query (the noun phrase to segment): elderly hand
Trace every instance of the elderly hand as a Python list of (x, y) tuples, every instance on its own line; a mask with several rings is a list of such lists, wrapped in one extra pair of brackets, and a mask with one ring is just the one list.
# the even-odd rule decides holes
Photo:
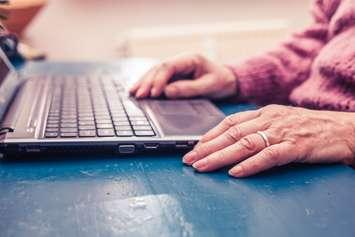
[(199, 55), (181, 55), (166, 61), (154, 67), (150, 70), (130, 89), (130, 93), (138, 99), (149, 97), (157, 97), (164, 93), (167, 98), (183, 98), (199, 96), (203, 96), (215, 99), (227, 97), (235, 94), (237, 85), (235, 75), (228, 67), (214, 63)]
[(355, 150), (355, 117), (353, 113), (324, 111), (317, 111), (300, 108), (277, 105), (269, 105), (258, 110), (239, 113), (229, 116), (217, 126), (204, 135), (194, 149), (183, 157), (183, 162), (192, 166), (200, 172), (212, 171), (225, 166), (236, 164), (233, 168), (229, 170), (229, 174), (235, 177), (246, 177), (276, 166), (280, 166), (293, 162), (316, 163), (325, 163), (340, 162), (348, 164), (354, 164)]

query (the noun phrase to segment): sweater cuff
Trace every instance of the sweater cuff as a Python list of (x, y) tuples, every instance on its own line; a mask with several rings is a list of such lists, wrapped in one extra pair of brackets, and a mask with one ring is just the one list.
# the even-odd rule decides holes
[(235, 75), (237, 82), (237, 89), (236, 94), (238, 101), (244, 101), (262, 103), (266, 103), (265, 98), (269, 91), (273, 91), (272, 90), (270, 83), (265, 77), (265, 72), (259, 70), (258, 71), (259, 67), (250, 64), (247, 62), (236, 65), (230, 66), (229, 67)]
[(281, 77), (276, 69), (276, 65), (269, 60), (265, 60), (265, 58), (261, 57), (251, 59), (239, 64), (235, 65), (229, 66), (233, 71), (237, 79), (237, 85), (238, 91), (236, 92), (239, 100), (260, 104), (279, 103), (285, 103), (288, 99), (287, 95), (285, 94), (285, 90), (280, 90), (280, 80), (277, 79)]

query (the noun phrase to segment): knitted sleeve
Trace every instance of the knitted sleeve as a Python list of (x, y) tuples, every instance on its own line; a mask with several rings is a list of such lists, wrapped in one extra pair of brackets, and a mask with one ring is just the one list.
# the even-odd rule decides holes
[(280, 44), (277, 48), (262, 55), (251, 58), (239, 64), (231, 66), (238, 80), (238, 99), (245, 101), (254, 102), (259, 104), (278, 103), (285, 104), (289, 102), (288, 99), (290, 92), (309, 77), (313, 61), (327, 41), (328, 35), (328, 30), (329, 22), (339, 4), (339, 0), (316, 0), (312, 6), (313, 23), (301, 32), (293, 34), (288, 40)]

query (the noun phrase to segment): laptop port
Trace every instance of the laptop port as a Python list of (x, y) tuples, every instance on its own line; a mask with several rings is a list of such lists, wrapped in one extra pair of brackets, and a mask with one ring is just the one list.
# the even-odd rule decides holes
[(154, 150), (158, 149), (159, 145), (158, 143), (144, 143), (144, 148), (148, 150)]
[(135, 152), (135, 145), (131, 144), (133, 145), (119, 145), (118, 147), (119, 153), (124, 154), (131, 154)]
[(187, 142), (178, 141), (177, 143), (176, 141), (175, 147), (179, 149), (185, 149), (189, 147), (189, 146)]

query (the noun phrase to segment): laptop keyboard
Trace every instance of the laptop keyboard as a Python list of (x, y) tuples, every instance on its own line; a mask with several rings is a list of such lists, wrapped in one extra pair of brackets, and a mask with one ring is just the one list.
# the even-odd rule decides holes
[(80, 137), (84, 138), (93, 137), (126, 137), (137, 136), (150, 137), (155, 135), (150, 123), (143, 111), (125, 96), (119, 96), (125, 91), (120, 83), (109, 78), (90, 78), (86, 77), (76, 78), (66, 77), (64, 78), (53, 78), (53, 94), (44, 135), (47, 138), (73, 138)]

